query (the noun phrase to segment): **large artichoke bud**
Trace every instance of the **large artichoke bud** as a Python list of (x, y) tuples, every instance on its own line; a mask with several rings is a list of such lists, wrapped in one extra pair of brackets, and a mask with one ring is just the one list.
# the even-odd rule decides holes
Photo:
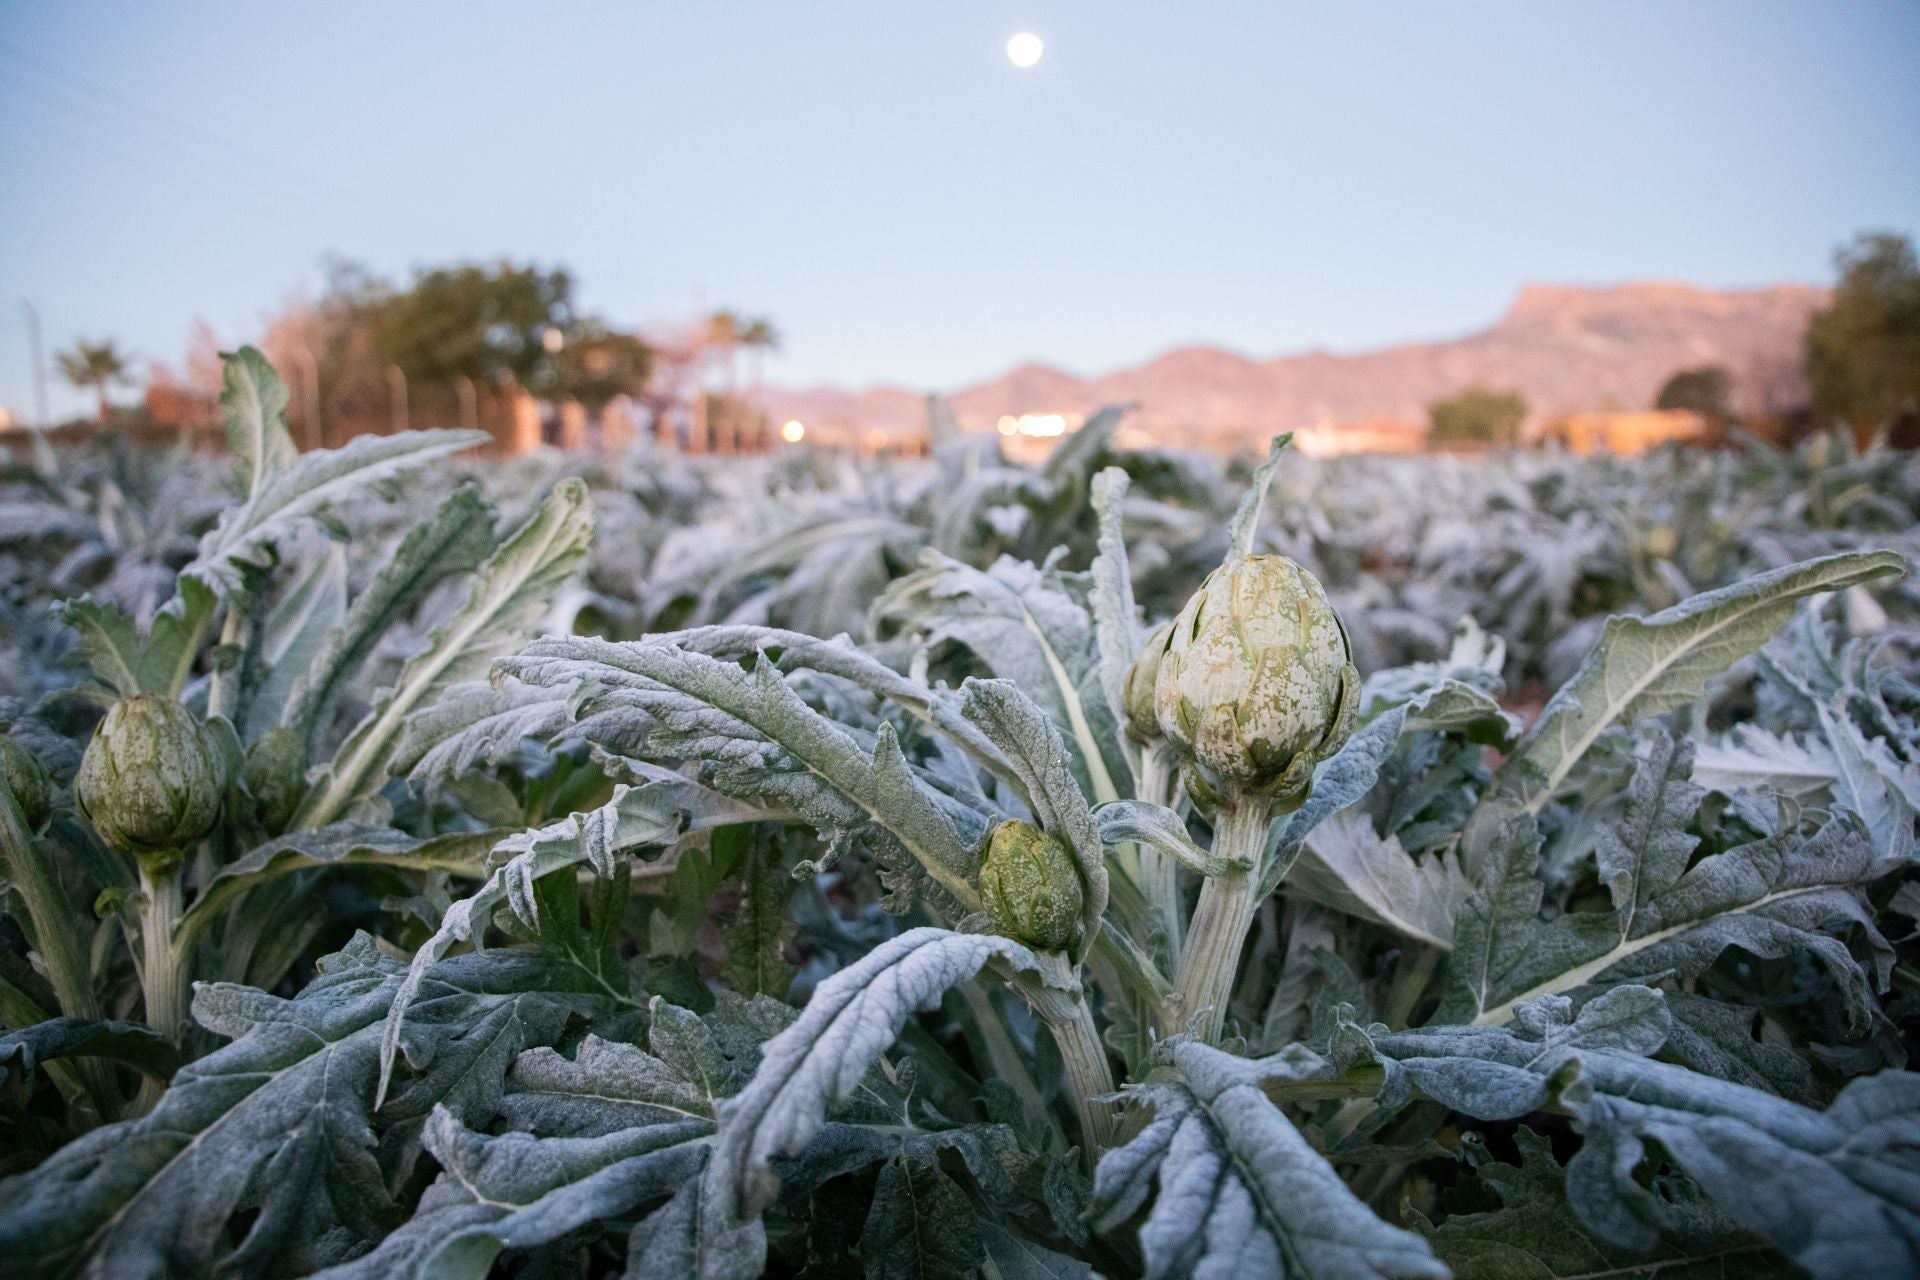
[(1150, 744), (1161, 737), (1155, 706), (1156, 681), (1161, 661), (1166, 651), (1173, 623), (1167, 622), (1155, 628), (1148, 636), (1139, 655), (1129, 669), (1124, 686), (1124, 702), (1129, 736), (1143, 745)]
[(0, 736), (0, 772), (24, 815), (29, 828), (38, 828), (46, 817), (52, 802), (54, 791), (53, 783), (34, 753), (9, 737)]
[(1284, 800), (1301, 798), (1310, 783), (1313, 767), (1343, 746), (1351, 727), (1359, 684), (1346, 631), (1317, 580), (1290, 559), (1275, 554), (1238, 558), (1211, 573), (1177, 617), (1156, 677), (1155, 708), (1160, 729), (1184, 756), (1199, 767), (1206, 783)]
[(137, 856), (176, 851), (205, 835), (219, 818), (225, 786), (225, 768), (215, 743), (192, 713), (168, 697), (148, 694), (122, 699), (111, 708), (86, 749), (75, 779), (75, 795), (99, 836), (111, 846)]
[(273, 834), (281, 833), (292, 818), (306, 790), (307, 753), (302, 735), (292, 728), (278, 727), (267, 732), (248, 749), (241, 775), (248, 792), (256, 802), (256, 813), (263, 827)]
[(1011, 820), (999, 824), (992, 832), (979, 882), (982, 898), (996, 928), (1008, 937), (1032, 947), (1051, 950), (1063, 949), (1076, 940), (1085, 894), (1078, 867), (1070, 850), (1059, 840), (1026, 822)]

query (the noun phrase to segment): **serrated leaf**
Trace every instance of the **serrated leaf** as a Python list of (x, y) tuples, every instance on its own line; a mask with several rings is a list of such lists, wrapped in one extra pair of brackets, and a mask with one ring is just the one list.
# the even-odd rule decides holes
[(1576, 1019), (1564, 998), (1549, 998), (1521, 1008), (1521, 1033), (1488, 1027), (1443, 1027), (1396, 1033), (1346, 1026), (1337, 1041), (1346, 1060), (1370, 1056), (1389, 1069), (1384, 1101), (1416, 1092), (1464, 1114), (1491, 1121), (1553, 1106), (1575, 1117), (1586, 1139), (1567, 1172), (1571, 1203), (1588, 1227), (1610, 1244), (1645, 1251), (1660, 1240), (1661, 1210), (1635, 1176), (1650, 1139), (1734, 1222), (1770, 1243), (1819, 1280), (1906, 1273), (1920, 1267), (1920, 1177), (1912, 1135), (1920, 1121), (1920, 1075), (1892, 1070), (1850, 1082), (1825, 1112), (1642, 1056), (1660, 1044), (1665, 1027), (1648, 1017), (1659, 997), (1645, 988), (1622, 987), (1585, 1006)]
[(1701, 794), (1688, 780), (1691, 748), (1660, 736), (1630, 785), (1628, 810), (1602, 833), (1601, 866), (1618, 903), (1614, 912), (1574, 912), (1543, 919), (1538, 830), (1525, 815), (1510, 819), (1488, 844), (1483, 874), (1459, 912), (1448, 995), (1438, 1016), (1494, 1026), (1512, 1015), (1516, 1003), (1598, 982), (1644, 979), (1671, 971), (1687, 977), (1703, 971), (1730, 945), (1767, 957), (1805, 950), (1834, 978), (1846, 1001), (1849, 1019), (1862, 1030), (1871, 1018), (1874, 980), (1841, 941), (1826, 932), (1839, 923), (1857, 924), (1882, 970), (1892, 956), (1859, 898), (1859, 887), (1886, 870), (1858, 820), (1842, 813), (1806, 839), (1787, 829), (1686, 865), (1695, 841), (1683, 831)]
[(1283, 453), (1292, 440), (1292, 432), (1273, 437), (1266, 457), (1255, 468), (1248, 490), (1243, 496), (1228, 524), (1229, 560), (1251, 555), (1264, 500)]
[(881, 1171), (859, 1245), (868, 1280), (971, 1280), (986, 1254), (972, 1204), (962, 1189), (942, 1172), (937, 1164), (925, 1165), (904, 1159), (889, 1162)]
[(765, 1044), (760, 1067), (745, 1089), (722, 1105), (714, 1156), (705, 1174), (701, 1208), (703, 1229), (721, 1236), (758, 1235), (757, 1219), (780, 1189), (772, 1163), (777, 1156), (797, 1154), (820, 1132), (832, 1107), (846, 1101), (915, 1011), (933, 1005), (945, 991), (990, 965), (1038, 978), (1042, 966), (1027, 949), (1005, 938), (922, 928), (898, 935), (819, 985), (797, 1022)]
[(173, 600), (154, 615), (148, 633), (142, 637), (133, 620), (112, 604), (87, 595), (56, 607), (58, 616), (78, 632), (80, 651), (98, 681), (123, 698), (146, 692), (176, 698), (184, 686), (198, 653), (199, 642), (216, 603), (212, 592), (197, 580), (181, 577)]
[(473, 895), (449, 907), (439, 928), (417, 951), (392, 1001), (380, 1041), (378, 1098), (384, 1101), (410, 1006), (432, 967), (458, 942), (471, 940), (480, 945), (496, 908), (507, 904), (524, 923), (536, 927), (539, 920), (534, 888), (537, 881), (553, 872), (588, 862), (601, 876), (612, 876), (616, 860), (640, 849), (664, 850), (689, 830), (739, 819), (736, 813), (690, 813), (683, 806), (685, 790), (665, 781), (636, 787), (618, 786), (605, 806), (499, 841), (491, 856), (504, 860)]
[(315, 450), (301, 455), (265, 477), (263, 485), (240, 504), (224, 512), (218, 524), (201, 539), (196, 558), (181, 571), (182, 577), (199, 581), (228, 604), (246, 594), (245, 570), (268, 564), (271, 544), (291, 533), (298, 522), (319, 515), (331, 503), (377, 483), (487, 441), (485, 433), (449, 430), (399, 433), (387, 436), (359, 436), (339, 449)]
[[(646, 743), (649, 753), (699, 763), (706, 784), (752, 803), (799, 814), (822, 832), (847, 833), (871, 827), (898, 846), (891, 868), (900, 874), (916, 867), (960, 914), (979, 909), (973, 882), (987, 820), (913, 776), (890, 733), (879, 734), (871, 757), (848, 731), (807, 706), (762, 653), (751, 670), (660, 642), (619, 644), (585, 638), (550, 638), (529, 646), (521, 656), (499, 661), (497, 669), (534, 687), (580, 689), (576, 715), (587, 715), (579, 733), (594, 739), (593, 717), (621, 707), (644, 712), (651, 724)], [(608, 742), (608, 750), (631, 750), (631, 744)]]
[(1130, 1219), (1159, 1186), (1139, 1235), (1149, 1280), (1188, 1275), (1198, 1280), (1383, 1280), (1406, 1277), (1443, 1280), (1448, 1274), (1421, 1237), (1383, 1222), (1356, 1197), (1261, 1089), (1261, 1066), (1187, 1040), (1170, 1049), (1180, 1080), (1137, 1087), (1135, 1093), (1154, 1107), (1153, 1119), (1132, 1141), (1102, 1157), (1096, 1173), (1093, 1210), (1097, 1227), (1111, 1231)]
[(526, 1134), (487, 1135), (462, 1126), (449, 1111), (436, 1109), (426, 1128), (426, 1145), (445, 1170), (424, 1195), (412, 1219), (364, 1257), (318, 1274), (334, 1280), (385, 1280), (389, 1277), (484, 1280), (502, 1249), (524, 1250), (546, 1244), (594, 1223), (627, 1215), (649, 1202), (666, 1198), (694, 1178), (706, 1158), (710, 1123), (696, 1120), (631, 1129), (593, 1138), (536, 1138)]
[[(1614, 616), (1571, 680), (1554, 695), (1529, 733), (1499, 773), (1494, 795), (1530, 814), (1538, 814), (1605, 729), (1675, 708), (1700, 694), (1707, 680), (1766, 642), (1791, 615), (1801, 597), (1904, 574), (1907, 565), (1899, 554), (1883, 551), (1833, 555), (1772, 570), (1645, 617)], [(1480, 830), (1487, 836), (1498, 822), (1497, 805), (1482, 804), (1488, 815)], [(1471, 831), (1468, 842), (1468, 870), (1479, 870)]]
[[(202, 1024), (235, 1042), (181, 1069), (153, 1111), (139, 1119), (103, 1127), (70, 1144), (33, 1171), (0, 1184), (0, 1248), (23, 1276), (60, 1276), (85, 1267), (93, 1276), (134, 1277), (213, 1273), (218, 1267), (246, 1275), (291, 1268), (306, 1248), (332, 1233), (370, 1243), (394, 1225), (396, 1214), (376, 1153), (372, 1098), (383, 1018), (398, 986), (399, 970), (362, 934), (292, 1001), (227, 984), (202, 984), (193, 1007)], [(434, 972), (429, 993), (437, 1015), (413, 1043), (424, 1062), (501, 1006), (555, 986), (556, 973), (536, 957), (506, 952), (461, 958)]]
[(538, 510), (521, 527), (501, 542), (474, 576), (467, 601), (445, 626), (434, 630), (426, 648), (407, 662), (393, 688), (380, 691), (364, 719), (340, 746), (331, 765), (319, 770), (293, 821), (300, 826), (319, 825), (339, 817), (353, 801), (381, 787), (405, 721), (415, 708), (427, 704), (439, 690), (480, 673), (497, 654), (522, 642), (560, 585), (583, 564), (592, 542), (592, 509), (587, 487), (575, 478), (561, 481)]
[(1445, 849), (1417, 860), (1403, 848), (1397, 836), (1379, 837), (1366, 813), (1348, 808), (1316, 826), (1306, 839), (1305, 849), (1287, 878), (1288, 889), (1322, 905), (1392, 929), (1399, 934), (1445, 950), (1452, 947), (1455, 913), (1466, 887), (1456, 859)]

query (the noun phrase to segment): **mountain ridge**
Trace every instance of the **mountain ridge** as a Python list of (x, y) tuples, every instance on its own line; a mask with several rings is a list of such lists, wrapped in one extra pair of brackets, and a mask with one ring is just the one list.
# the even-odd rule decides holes
[[(1231, 448), (1279, 431), (1333, 422), (1424, 421), (1426, 404), (1473, 384), (1518, 390), (1539, 419), (1590, 409), (1647, 407), (1666, 378), (1681, 368), (1718, 363), (1733, 375), (1736, 406), (1749, 413), (1781, 413), (1805, 399), (1802, 353), (1807, 322), (1831, 297), (1827, 288), (1793, 283), (1717, 290), (1677, 281), (1651, 280), (1609, 285), (1527, 284), (1492, 325), (1459, 337), (1407, 342), (1349, 353), (1317, 349), (1260, 358), (1204, 343), (1187, 343), (1098, 376), (1082, 377), (1041, 361), (1026, 361), (995, 377), (946, 393), (958, 421), (970, 430), (990, 430), (1003, 414), (1082, 413), (1118, 400), (1139, 404), (1130, 424), (1166, 440)], [(899, 435), (919, 432), (925, 421), (925, 394), (898, 386), (877, 385), (856, 392), (835, 387), (768, 390), (768, 405), (776, 415)]]

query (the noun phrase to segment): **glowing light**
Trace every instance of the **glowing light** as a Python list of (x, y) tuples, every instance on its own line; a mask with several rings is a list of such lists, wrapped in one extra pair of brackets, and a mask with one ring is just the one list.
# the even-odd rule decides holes
[(1055, 414), (1022, 414), (1013, 420), (1013, 430), (1008, 430), (1003, 419), (1002, 432), (1009, 435), (1018, 434), (1035, 438), (1057, 437), (1066, 433), (1068, 426), (1065, 415)]
[(564, 348), (565, 336), (562, 330), (557, 327), (550, 326), (542, 333), (542, 346), (549, 354), (556, 354)]
[(781, 436), (784, 440), (790, 443), (798, 443), (804, 439), (806, 430), (803, 423), (797, 420), (789, 420), (783, 424), (780, 430)]
[(1035, 66), (1041, 59), (1043, 52), (1043, 43), (1037, 35), (1023, 31), (1008, 40), (1006, 47), (1007, 57), (1016, 68), (1026, 69)]
[(1004, 436), (1013, 436), (1018, 430), (1018, 419), (1011, 415), (1002, 415), (997, 421), (998, 432)]

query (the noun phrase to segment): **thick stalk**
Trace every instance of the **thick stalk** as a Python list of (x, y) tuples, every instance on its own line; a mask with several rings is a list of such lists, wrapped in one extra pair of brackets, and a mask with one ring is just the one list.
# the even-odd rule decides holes
[(142, 972), (146, 1020), (158, 1032), (176, 1042), (185, 1019), (185, 977), (174, 942), (174, 931), (182, 909), (181, 859), (178, 854), (145, 856), (140, 859)]
[(1177, 988), (1183, 1010), (1192, 1021), (1193, 1032), (1211, 1045), (1219, 1042), (1242, 951), (1258, 905), (1258, 887), (1272, 803), (1263, 797), (1240, 796), (1218, 812), (1212, 853), (1234, 864), (1231, 871), (1205, 878), (1181, 958)]
[(230, 669), (223, 670), (220, 663), (216, 663), (210, 677), (207, 714), (208, 718), (220, 716), (233, 721), (237, 709), (238, 693), (243, 674), (240, 662), (231, 651), (234, 647), (246, 645), (250, 629), (245, 610), (230, 605), (225, 618), (219, 643), (221, 648), (228, 651), (220, 656)]
[(1089, 1165), (1114, 1144), (1115, 1122), (1112, 1103), (1095, 1100), (1116, 1092), (1104, 1044), (1084, 998), (1075, 998), (1065, 1015), (1047, 1019), (1066, 1069), (1068, 1087), (1072, 1095)]

